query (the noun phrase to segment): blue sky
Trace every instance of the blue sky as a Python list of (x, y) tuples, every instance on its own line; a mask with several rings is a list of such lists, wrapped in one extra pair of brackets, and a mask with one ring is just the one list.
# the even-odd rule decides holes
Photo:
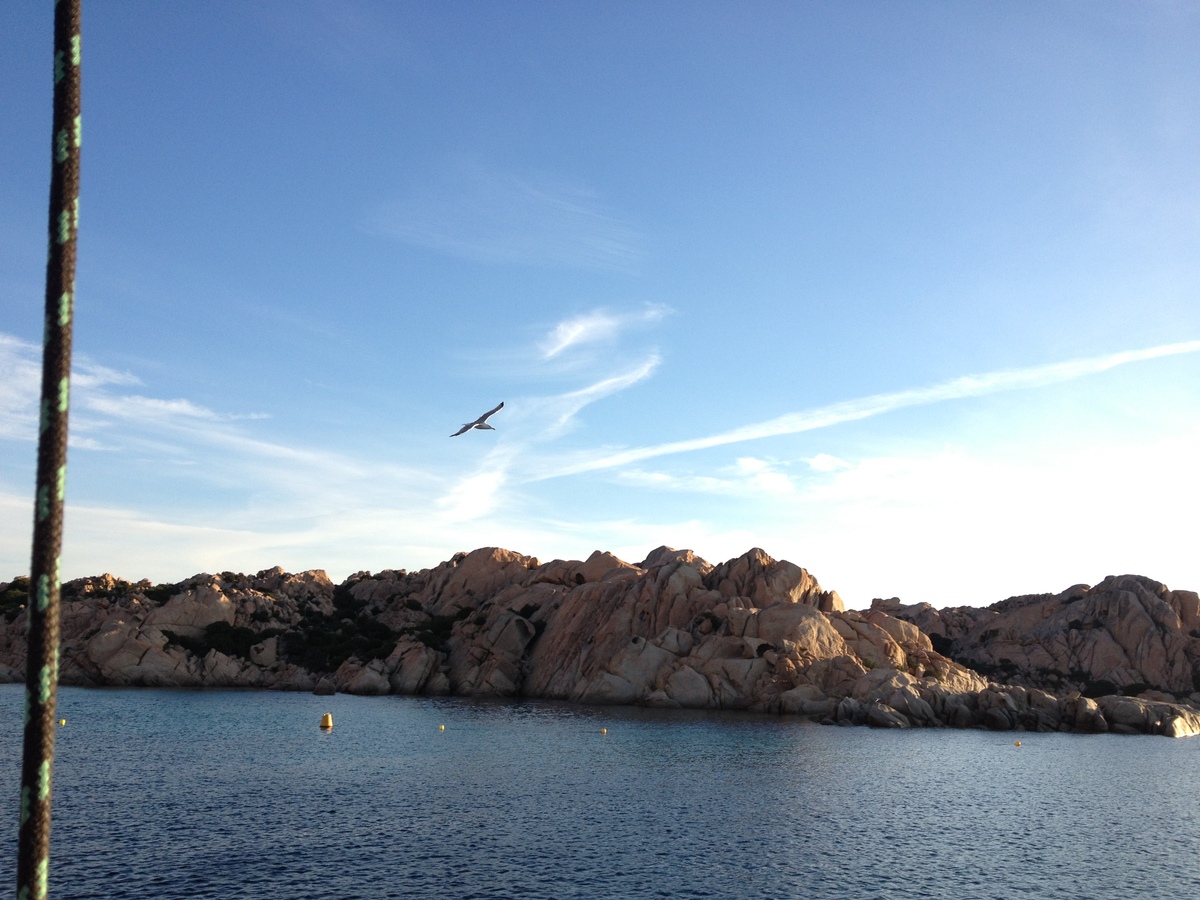
[[(635, 562), (663, 543), (721, 561), (756, 546), (802, 565), (856, 607), (878, 596), (972, 605), (1132, 572), (1199, 589), (1200, 417), (1200, 8), (1191, 3), (330, 3), (297, 2), (88, 3), (84, 13), (83, 183), (64, 574), (177, 580), (200, 571), (326, 568), (336, 580), (361, 569), (430, 567), (459, 550), (498, 545), (547, 559), (607, 550)], [(28, 570), (49, 163), (51, 3), (0, 5), (0, 580)], [(493, 432), (447, 435), (503, 399)]]

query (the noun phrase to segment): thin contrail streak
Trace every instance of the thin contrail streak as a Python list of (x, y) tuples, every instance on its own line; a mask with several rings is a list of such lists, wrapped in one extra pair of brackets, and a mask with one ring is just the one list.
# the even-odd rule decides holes
[(646, 459), (770, 437), (798, 433), (863, 419), (900, 409), (1012, 390), (1028, 389), (1071, 380), (1135, 362), (1200, 351), (1200, 339), (1027, 368), (964, 376), (928, 387), (878, 394), (781, 416), (714, 435), (631, 449), (565, 465), (537, 479), (558, 477), (620, 466)]

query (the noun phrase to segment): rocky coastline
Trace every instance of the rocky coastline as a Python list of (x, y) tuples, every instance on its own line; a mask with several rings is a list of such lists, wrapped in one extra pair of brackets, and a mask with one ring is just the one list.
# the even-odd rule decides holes
[[(661, 547), (635, 565), (598, 550), (585, 561), (539, 560), (500, 548), (480, 548), (423, 571), (359, 572), (337, 586), (319, 569), (292, 575), (277, 568), (253, 574), (200, 574), (177, 584), (128, 583), (107, 574), (64, 583), (60, 675), (62, 684), (227, 687), (354, 693), (520, 697), (675, 708), (739, 709), (802, 716), (827, 724), (1189, 736), (1200, 733), (1200, 598), (1141, 576), (1125, 575), (1051, 594), (1014, 597), (984, 608), (943, 608), (879, 599), (867, 611), (848, 610), (805, 569), (757, 550), (715, 566), (687, 551)], [(0, 586), (0, 681), (23, 681), (28, 583), (19, 578)]]

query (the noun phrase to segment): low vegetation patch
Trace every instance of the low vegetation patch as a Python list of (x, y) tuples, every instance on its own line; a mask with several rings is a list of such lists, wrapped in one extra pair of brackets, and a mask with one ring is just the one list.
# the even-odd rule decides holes
[(332, 672), (352, 656), (364, 661), (387, 658), (401, 634), (367, 615), (347, 616), (343, 612), (366, 605), (355, 601), (347, 590), (340, 597), (335, 594), (335, 607), (339, 607), (333, 616), (325, 616), (311, 608), (305, 611), (305, 616), (299, 626), (282, 634), (280, 641), (282, 654), (288, 661), (317, 673)]
[(1020, 674), (1019, 667), (1009, 658), (1000, 658), (995, 664), (961, 658), (956, 658), (954, 661), (976, 672), (989, 680), (1004, 683), (1010, 682)]
[(1094, 699), (1100, 697), (1118, 694), (1119, 690), (1116, 684), (1109, 680), (1105, 679), (1097, 679), (1083, 684), (1081, 690), (1081, 694), (1085, 697)]
[(115, 579), (113, 586), (109, 588), (101, 588), (96, 583), (86, 584), (78, 582), (69, 582), (61, 585), (61, 599), (66, 600), (77, 600), (85, 597), (90, 598), (112, 598), (125, 595), (135, 590), (135, 586), (129, 582), (122, 579)]
[(143, 588), (140, 590), (147, 600), (157, 605), (161, 605), (167, 602), (171, 597), (180, 592), (178, 584), (171, 584), (165, 583)]
[(420, 642), (433, 649), (442, 652), (446, 650), (455, 623), (470, 618), (475, 612), (475, 608), (465, 607), (456, 614), (436, 615), (429, 615), (429, 621), (408, 627), (405, 631)]
[(222, 620), (208, 625), (203, 636), (195, 637), (183, 635), (164, 629), (163, 634), (168, 638), (168, 645), (175, 644), (187, 650), (198, 658), (202, 658), (214, 649), (227, 656), (248, 659), (252, 647), (268, 638), (280, 634), (280, 629), (268, 629), (258, 632), (243, 626), (234, 626)]
[(1142, 682), (1136, 682), (1121, 688), (1120, 692), (1124, 695), (1129, 696), (1136, 696), (1148, 690), (1155, 690), (1155, 686)]
[(18, 616), (28, 601), (29, 589), (29, 577), (22, 576), (13, 579), (0, 593), (0, 612), (9, 623)]

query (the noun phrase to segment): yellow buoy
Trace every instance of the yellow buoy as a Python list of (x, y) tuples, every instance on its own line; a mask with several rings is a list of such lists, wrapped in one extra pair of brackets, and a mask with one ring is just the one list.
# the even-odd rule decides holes
[(1020, 747), (1021, 746), (1021, 742), (1022, 741), (1018, 740), (1014, 742), (1014, 744), (1016, 747)]
[(445, 730), (445, 726), (444, 724), (440, 724), (439, 727), (439, 731), (443, 731)]
[(65, 725), (67, 724), (67, 720), (65, 718), (61, 718), (58, 723), (60, 727)]
[(607, 730), (606, 728), (602, 728), (600, 731), (601, 734), (607, 734)]
[(333, 719), (332, 714), (327, 712), (321, 717), (320, 728), (332, 730), (333, 726)]

